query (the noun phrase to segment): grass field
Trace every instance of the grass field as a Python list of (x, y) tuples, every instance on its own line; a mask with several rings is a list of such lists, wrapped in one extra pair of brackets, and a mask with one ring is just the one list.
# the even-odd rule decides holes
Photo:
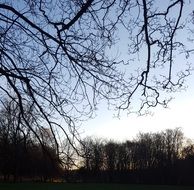
[(117, 184), (61, 184), (57, 183), (53, 184), (49, 183), (40, 183), (42, 184), (36, 183), (21, 183), (13, 184), (15, 183), (10, 184), (4, 183), (0, 183), (0, 190), (194, 190), (194, 187), (180, 186), (169, 186), (141, 185), (137, 185)]

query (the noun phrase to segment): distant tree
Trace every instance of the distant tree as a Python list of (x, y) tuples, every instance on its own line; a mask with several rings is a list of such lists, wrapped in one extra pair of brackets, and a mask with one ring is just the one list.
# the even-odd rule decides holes
[(157, 168), (161, 169), (165, 167), (166, 163), (165, 164), (166, 157), (165, 146), (166, 148), (165, 142), (165, 138), (161, 132), (159, 133), (160, 132), (153, 134), (152, 135), (152, 148), (153, 164), (153, 168)]
[(138, 166), (139, 168), (137, 169), (147, 169), (151, 167), (152, 163), (152, 158), (153, 160), (152, 153), (152, 135), (148, 133), (139, 133), (138, 137), (137, 138), (137, 143), (138, 141), (137, 145), (138, 145), (136, 149), (136, 151), (135, 153), (137, 157)]
[(97, 173), (105, 167), (103, 165), (104, 161), (104, 145), (102, 141), (103, 140), (98, 139), (94, 139), (92, 145), (92, 170)]
[(191, 140), (188, 144), (188, 141), (184, 146), (181, 153), (182, 156), (181, 159), (178, 164), (178, 171), (177, 173), (179, 178), (179, 182), (185, 184), (190, 184), (194, 185), (193, 179), (194, 177), (194, 169), (193, 171), (194, 163), (194, 144)]
[[(52, 143), (52, 139), (48, 136), (49, 132), (45, 130), (45, 131), (38, 136), (42, 139), (40, 146), (38, 142), (39, 142), (30, 129), (26, 128), (25, 123), (19, 116), (20, 112), (16, 102), (12, 99), (8, 100), (2, 100), (4, 106), (0, 110), (0, 176), (3, 176), (4, 180), (13, 180), (15, 181), (22, 180), (23, 177), (31, 177), (32, 179), (36, 177), (44, 178), (44, 180), (54, 177), (59, 175), (61, 168), (61, 163), (58, 156), (56, 149)], [(35, 128), (35, 124), (34, 120), (35, 116), (31, 117), (33, 110), (26, 105), (25, 109), (25, 113), (28, 120), (31, 126)]]
[(60, 157), (62, 166), (63, 168), (63, 175), (66, 181), (70, 181), (72, 177), (71, 175), (72, 173), (71, 171), (79, 168), (79, 160), (81, 159), (80, 156), (76, 150), (78, 150), (82, 155), (82, 151), (77, 149), (75, 150), (70, 144), (68, 139), (64, 139), (64, 141), (62, 143), (61, 149), (60, 147), (62, 153)]
[(84, 169), (87, 170), (91, 170), (91, 164), (92, 148), (92, 140), (89, 138), (87, 138), (83, 140), (81, 146), (81, 153), (83, 160), (82, 159), (82, 164), (81, 164)]
[(182, 158), (186, 159), (185, 158), (193, 157), (194, 155), (194, 144), (192, 143), (193, 144), (190, 143), (185, 146), (184, 147), (182, 150), (181, 154)]
[(117, 162), (118, 161), (117, 158), (118, 154), (117, 156), (118, 151), (116, 150), (118, 150), (117, 147), (118, 147), (117, 143), (113, 142), (114, 141), (110, 141), (106, 143), (105, 148), (105, 156), (106, 162), (105, 160), (106, 164), (106, 169), (112, 172), (115, 170), (116, 170)]
[(118, 144), (118, 152), (117, 165), (116, 167), (118, 171), (127, 171), (129, 166), (129, 156), (126, 148), (126, 144), (125, 143), (122, 143)]
[(165, 140), (165, 148), (167, 163), (167, 165), (173, 165), (178, 158), (180, 158), (181, 154), (182, 147), (183, 143), (183, 136), (184, 138), (182, 131), (178, 128), (177, 128), (173, 130), (172, 129), (168, 129), (163, 133)]
[[(17, 180), (18, 177), (22, 171), (21, 170), (22, 165), (25, 165), (25, 158), (23, 158), (24, 154), (25, 151), (26, 153), (26, 147), (29, 142), (30, 138), (28, 132), (24, 126), (22, 121), (17, 118), (20, 113), (17, 106), (13, 100), (5, 100), (3, 101), (2, 101), (4, 106), (0, 111), (0, 151), (1, 167), (0, 167), (5, 179), (10, 177), (10, 175), (14, 175), (14, 180)], [(27, 108), (24, 112), (28, 112)], [(30, 122), (30, 116), (29, 118), (29, 124)]]

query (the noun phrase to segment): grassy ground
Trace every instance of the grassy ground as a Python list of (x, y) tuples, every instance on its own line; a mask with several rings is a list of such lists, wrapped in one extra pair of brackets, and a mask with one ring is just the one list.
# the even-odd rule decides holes
[(168, 186), (161, 186), (141, 185), (135, 185), (117, 184), (64, 184), (54, 183), (56, 184), (44, 183), (40, 184), (36, 183), (22, 183), (12, 184), (0, 183), (0, 190), (194, 190), (194, 187), (190, 187)]

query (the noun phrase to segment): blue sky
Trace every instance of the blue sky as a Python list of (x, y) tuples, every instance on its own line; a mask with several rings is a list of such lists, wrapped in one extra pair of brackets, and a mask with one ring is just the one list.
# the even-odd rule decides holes
[(100, 105), (95, 118), (87, 121), (83, 123), (83, 127), (81, 130), (83, 136), (95, 136), (101, 138), (112, 139), (121, 141), (123, 140), (135, 138), (139, 132), (155, 132), (163, 130), (169, 128), (174, 129), (172, 128), (180, 127), (184, 133), (186, 137), (194, 140), (194, 117), (193, 113), (194, 105), (194, 75), (191, 75), (188, 79), (187, 83), (188, 87), (186, 91), (178, 92), (175, 95), (173, 100), (169, 103), (169, 107), (165, 108), (159, 107), (152, 109), (153, 115), (143, 116), (138, 116), (135, 114), (129, 114), (128, 117), (126, 113), (119, 119), (113, 116), (115, 112), (106, 109), (107, 105)]
[[(138, 116), (135, 114), (131, 114), (127, 115), (127, 112), (123, 112), (120, 119), (114, 117), (115, 112), (112, 110), (108, 110), (106, 103), (102, 102), (98, 107), (95, 118), (87, 121), (82, 124), (83, 128), (81, 129), (83, 136), (94, 136), (101, 137), (109, 139), (121, 140), (130, 139), (136, 136), (140, 132), (155, 132), (167, 129), (168, 128), (173, 128), (180, 127), (184, 133), (186, 137), (190, 138), (194, 140), (194, 117), (193, 113), (194, 105), (194, 72), (193, 74), (186, 79), (185, 84), (187, 86), (187, 90), (179, 92), (172, 94), (173, 100), (169, 103), (168, 108), (156, 107), (151, 110), (153, 114), (146, 116)], [(121, 32), (121, 40), (117, 46), (116, 51), (125, 61), (130, 59), (130, 56), (127, 55), (127, 44), (126, 44), (128, 37), (127, 33)], [(182, 57), (184, 56), (176, 53), (176, 57), (174, 57), (175, 66), (174, 67), (175, 70), (179, 70), (184, 69), (184, 65), (186, 65), (186, 63), (190, 63), (194, 68), (194, 55), (192, 54), (188, 60)], [(137, 64), (141, 64), (145, 58), (144, 50), (142, 50), (142, 53), (139, 58), (139, 63), (135, 62), (130, 68), (127, 72), (131, 72), (131, 71), (136, 69)], [(188, 18), (188, 14), (192, 12), (191, 4), (185, 4), (184, 15), (183, 19)], [(185, 31), (175, 37), (185, 42), (189, 36)], [(187, 47), (192, 48), (193, 44), (186, 43)], [(116, 54), (113, 50), (112, 55)], [(134, 100), (134, 106), (137, 100)], [(169, 93), (167, 96), (171, 96)]]

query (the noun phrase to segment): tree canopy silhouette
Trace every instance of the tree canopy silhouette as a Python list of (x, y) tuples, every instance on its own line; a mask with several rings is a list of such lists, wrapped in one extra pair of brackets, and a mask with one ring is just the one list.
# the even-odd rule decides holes
[[(145, 110), (150, 107), (154, 107), (159, 104), (166, 106), (169, 99), (163, 96), (163, 92), (173, 92), (182, 87), (185, 77), (190, 74), (190, 67), (174, 68), (174, 56), (181, 52), (188, 57), (192, 52), (191, 48), (186, 50), (185, 41), (175, 36), (186, 28), (187, 23), (192, 20), (192, 12), (187, 16), (183, 5), (190, 2), (182, 0), (169, 0), (161, 6), (158, 1), (152, 0), (81, 0), (77, 1), (61, 0), (34, 0), (10, 1), (2, 0), (0, 4), (0, 75), (1, 80), (0, 89), (1, 106), (4, 106), (3, 98), (8, 97), (16, 103), (19, 110), (18, 115), (18, 121), (24, 122), (26, 127), (32, 131), (41, 143), (41, 139), (37, 132), (36, 128), (49, 127), (57, 147), (59, 142), (57, 137), (62, 133), (56, 132), (61, 130), (68, 140), (74, 145), (72, 140), (78, 137), (75, 123), (91, 116), (99, 100), (106, 99), (111, 104), (115, 105), (120, 110), (130, 109), (131, 103), (135, 98), (141, 101), (137, 111)], [(128, 61), (123, 60), (116, 56), (112, 57), (111, 50), (115, 54), (114, 48), (119, 42), (120, 35), (126, 34), (126, 40), (129, 46)], [(33, 115), (36, 125), (30, 125), (25, 109), (26, 105), (33, 110)], [(138, 62), (138, 55), (143, 53), (143, 59)], [(135, 70), (131, 65), (132, 61), (135, 65)]]

